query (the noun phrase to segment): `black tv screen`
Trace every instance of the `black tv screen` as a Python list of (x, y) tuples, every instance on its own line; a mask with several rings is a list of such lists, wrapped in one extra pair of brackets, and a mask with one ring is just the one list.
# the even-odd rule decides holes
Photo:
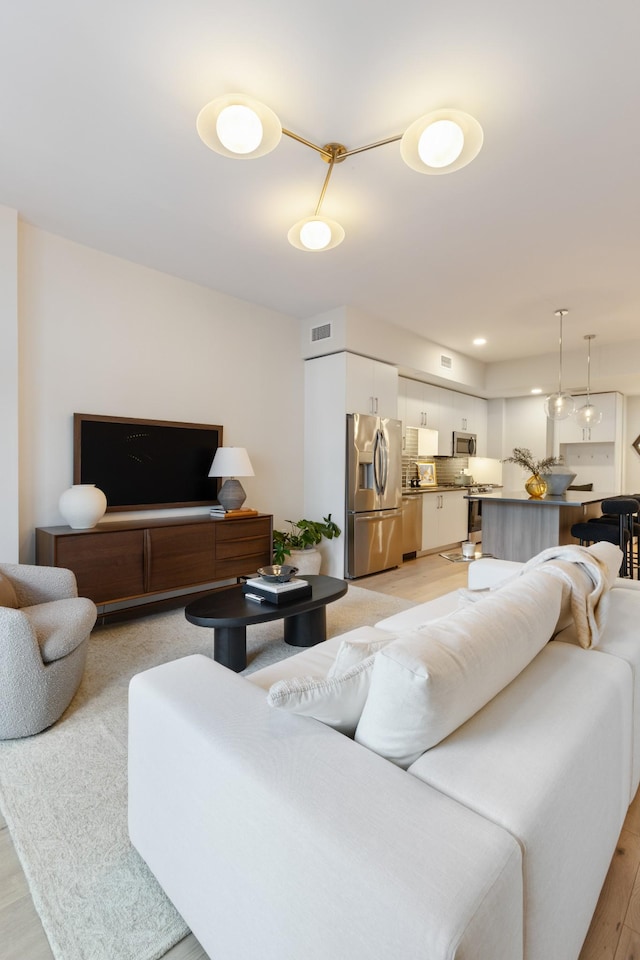
[(222, 478), (209, 478), (208, 474), (217, 447), (222, 445), (222, 426), (214, 425), (80, 414), (74, 415), (74, 483), (93, 483), (106, 494), (108, 511), (209, 505), (216, 502)]

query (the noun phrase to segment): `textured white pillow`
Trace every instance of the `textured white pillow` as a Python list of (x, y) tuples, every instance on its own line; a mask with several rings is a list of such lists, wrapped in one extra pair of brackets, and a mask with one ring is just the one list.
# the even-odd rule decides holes
[(372, 639), (343, 639), (337, 652), (336, 657), (327, 674), (327, 679), (338, 677), (369, 658), (395, 639), (391, 634), (386, 636)]
[(286, 710), (304, 716), (312, 717), (349, 736), (353, 736), (368, 695), (375, 655), (372, 655), (339, 676), (328, 679), (320, 679), (313, 677), (306, 677), (281, 680), (272, 685), (267, 696), (267, 701), (270, 706)]
[(548, 642), (558, 619), (562, 595), (562, 583), (538, 571), (534, 571), (443, 621), (436, 621), (410, 633), (385, 647), (374, 657), (370, 691), (355, 733), (356, 740), (405, 769), (428, 749), (442, 740), (479, 710), (516, 677)]

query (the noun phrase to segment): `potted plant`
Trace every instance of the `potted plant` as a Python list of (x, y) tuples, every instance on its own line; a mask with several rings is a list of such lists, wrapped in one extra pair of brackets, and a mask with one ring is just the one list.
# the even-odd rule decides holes
[[(329, 514), (320, 521), (315, 521), (304, 519), (297, 521), (287, 521), (291, 528), (287, 531), (273, 530), (273, 554), (274, 562), (282, 564), (286, 557), (290, 558), (293, 565), (297, 567), (299, 572), (314, 573), (319, 573), (321, 557), (319, 551), (313, 549), (324, 539), (331, 540), (341, 535), (341, 530)], [(302, 570), (301, 563), (306, 569)], [(314, 569), (308, 569), (310, 565)]]
[(521, 448), (515, 447), (511, 456), (501, 461), (514, 463), (526, 469), (531, 475), (525, 482), (525, 487), (531, 498), (543, 498), (547, 490), (547, 483), (542, 475), (552, 467), (560, 464), (560, 460), (553, 456), (540, 459), (535, 459), (528, 448)]

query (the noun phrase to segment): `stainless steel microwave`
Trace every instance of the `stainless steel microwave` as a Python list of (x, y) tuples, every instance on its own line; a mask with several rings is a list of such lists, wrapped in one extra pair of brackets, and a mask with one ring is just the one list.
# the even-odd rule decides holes
[(453, 432), (453, 456), (474, 456), (476, 452), (477, 442), (476, 434), (459, 432)]

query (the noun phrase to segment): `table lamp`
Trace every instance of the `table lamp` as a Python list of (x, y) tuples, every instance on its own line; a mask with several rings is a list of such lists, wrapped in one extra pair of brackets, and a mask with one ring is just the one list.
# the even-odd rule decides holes
[(218, 447), (215, 454), (208, 476), (213, 477), (227, 477), (220, 490), (218, 496), (218, 501), (226, 511), (240, 509), (246, 498), (246, 494), (240, 482), (235, 477), (255, 476), (249, 457), (245, 448), (235, 447)]

